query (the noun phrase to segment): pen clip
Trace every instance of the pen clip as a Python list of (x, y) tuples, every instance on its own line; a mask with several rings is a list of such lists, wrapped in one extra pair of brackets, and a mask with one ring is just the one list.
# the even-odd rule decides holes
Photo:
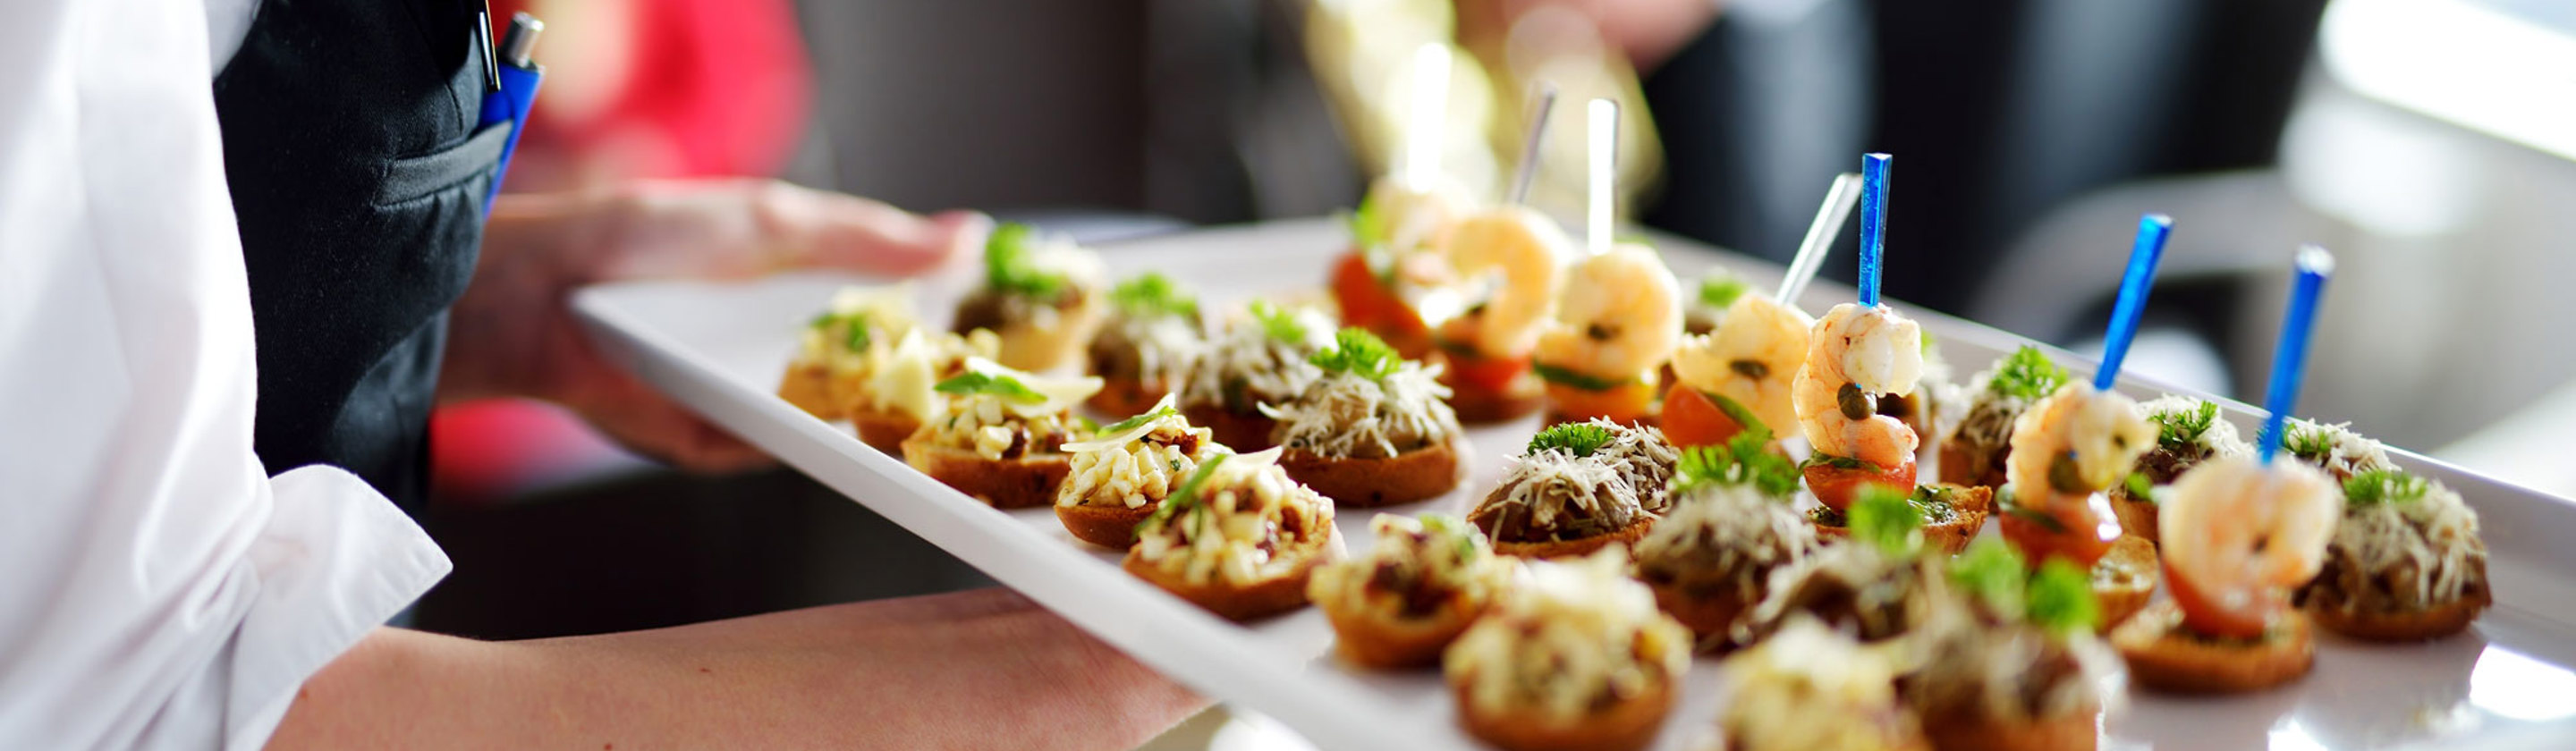
[(487, 93), (500, 91), (502, 87), (498, 71), (498, 64), (491, 34), (489, 0), (483, 0), (483, 10), (477, 14), (473, 31), (473, 39), (480, 49), (482, 62), (486, 75)]

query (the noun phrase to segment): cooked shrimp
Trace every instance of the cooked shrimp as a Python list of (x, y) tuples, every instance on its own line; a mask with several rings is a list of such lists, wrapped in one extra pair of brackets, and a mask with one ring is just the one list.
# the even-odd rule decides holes
[(1674, 354), (1673, 367), (1678, 380), (1692, 388), (1725, 396), (1746, 407), (1767, 425), (1780, 429), (1796, 423), (1797, 415), (1791, 396), (1791, 384), (1806, 359), (1813, 319), (1802, 312), (1776, 303), (1762, 294), (1744, 294), (1728, 307), (1715, 332), (1686, 337)]
[(1495, 359), (1528, 355), (1551, 313), (1568, 241), (1553, 220), (1527, 207), (1513, 205), (1473, 215), (1457, 224), (1446, 241), (1445, 252), (1461, 278), (1472, 280), (1498, 273), (1502, 281), (1483, 305), (1482, 314), (1472, 317), (1471, 343), (1482, 354)]
[(2252, 457), (2232, 456), (2212, 459), (2183, 474), (2162, 506), (2159, 522), (2160, 546), (2167, 568), (2173, 573), (2178, 604), (2186, 611), (2186, 623), (2203, 632), (2231, 636), (2259, 635), (2265, 623), (2288, 607), (2288, 591), (2312, 578), (2319, 570), (2341, 515), (2341, 494), (2325, 473), (2296, 461), (2277, 461), (2267, 465)]
[(2134, 401), (2116, 392), (2096, 390), (2088, 383), (2069, 383), (2024, 411), (2015, 422), (2006, 474), (2023, 499), (2039, 499), (2051, 494), (2082, 495), (2106, 489), (2123, 480), (2143, 453), (2156, 447), (2158, 432), (2155, 425), (2137, 414)]
[(1900, 418), (1876, 414), (1876, 398), (1889, 395), (1903, 396), (1913, 393), (1924, 367), (1919, 324), (1885, 306), (1865, 307), (1846, 302), (1831, 309), (1813, 328), (1806, 355), (1792, 386), (1792, 398), (1800, 423), (1815, 453), (1856, 459), (1891, 469), (1911, 462), (1920, 439)]
[(1608, 252), (1577, 262), (1568, 274), (1557, 312), (1557, 324), (1540, 335), (1536, 358), (1560, 368), (1606, 380), (1633, 380), (1663, 364), (1682, 336), (1682, 308), (1678, 281), (1651, 248), (1622, 243)]

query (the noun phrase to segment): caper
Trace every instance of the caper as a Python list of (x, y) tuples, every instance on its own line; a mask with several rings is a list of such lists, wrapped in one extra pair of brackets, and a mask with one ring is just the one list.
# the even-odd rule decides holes
[(1730, 369), (1748, 378), (1758, 380), (1766, 378), (1771, 369), (1766, 364), (1756, 360), (1740, 359), (1729, 363)]
[(2081, 481), (2074, 453), (2069, 451), (2060, 454), (2053, 459), (2048, 469), (2048, 480), (2051, 487), (2058, 492), (2069, 494), (2085, 493), (2086, 489)]
[(1875, 397), (1864, 391), (1855, 384), (1846, 383), (1838, 390), (1837, 399), (1840, 410), (1846, 418), (1855, 421), (1867, 420), (1876, 414)]

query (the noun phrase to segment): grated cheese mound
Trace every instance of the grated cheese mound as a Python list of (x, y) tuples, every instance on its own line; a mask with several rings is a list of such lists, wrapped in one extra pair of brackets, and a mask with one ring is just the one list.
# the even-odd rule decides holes
[(1273, 435), (1275, 443), (1332, 458), (1391, 458), (1404, 453), (1448, 443), (1462, 431), (1450, 406), (1444, 401), (1452, 392), (1436, 381), (1436, 373), (1410, 361), (1380, 381), (1348, 372), (1327, 374), (1309, 383), (1304, 391), (1281, 403), (1261, 403), (1260, 411), (1278, 422)]

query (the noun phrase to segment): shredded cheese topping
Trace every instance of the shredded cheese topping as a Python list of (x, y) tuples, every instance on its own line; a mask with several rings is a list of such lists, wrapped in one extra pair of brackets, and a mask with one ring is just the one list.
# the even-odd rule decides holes
[(1516, 570), (1512, 560), (1495, 555), (1480, 536), (1455, 517), (1433, 514), (1420, 518), (1378, 513), (1370, 524), (1377, 541), (1365, 555), (1316, 569), (1310, 589), (1320, 605), (1345, 613), (1368, 612), (1395, 620), (1430, 614), (1415, 607), (1427, 600), (1445, 601), (1453, 598), (1474, 605), (1486, 603), (1508, 586)]
[(1623, 547), (1611, 546), (1590, 557), (1569, 563), (1530, 562), (1521, 585), (1504, 594), (1497, 610), (1470, 627), (1444, 654), (1444, 672), (1478, 709), (1491, 712), (1533, 712), (1542, 721), (1558, 725), (1571, 724), (1597, 708), (1663, 691), (1689, 667), (1690, 631), (1657, 609), (1649, 589), (1624, 575), (1629, 565)]
[(1461, 432), (1452, 408), (1445, 402), (1451, 390), (1437, 382), (1435, 373), (1409, 361), (1379, 381), (1348, 372), (1326, 374), (1308, 384), (1305, 390), (1281, 404), (1260, 403), (1259, 411), (1277, 421), (1274, 436), (1278, 444), (1332, 458), (1387, 458), (1452, 441)]
[(1625, 528), (1640, 518), (1652, 518), (1639, 504), (1639, 494), (1620, 467), (1592, 457), (1580, 457), (1552, 448), (1520, 458), (1506, 475), (1502, 483), (1470, 512), (1469, 519), (1497, 540), (1528, 542), (1580, 539)]
[(1185, 383), (1206, 342), (1196, 320), (1170, 314), (1138, 316), (1120, 310), (1091, 346), (1095, 359), (1114, 358), (1133, 367), (1139, 381), (1176, 389)]
[(1305, 334), (1303, 341), (1285, 342), (1273, 338), (1259, 321), (1239, 316), (1229, 322), (1224, 332), (1203, 351), (1180, 401), (1183, 406), (1215, 405), (1239, 413), (1250, 413), (1260, 403), (1284, 401), (1305, 391), (1310, 384), (1322, 376), (1321, 369), (1309, 361), (1310, 355), (1333, 344), (1334, 321), (1311, 309), (1298, 309), (1292, 313)]
[[(1102, 436), (1091, 441), (1063, 446), (1072, 455), (1068, 478), (1058, 491), (1056, 502), (1059, 506), (1093, 505), (1137, 508), (1166, 499), (1203, 461), (1218, 450), (1208, 428), (1192, 427), (1176, 411), (1146, 422), (1120, 435)], [(1158, 409), (1171, 404), (1168, 395)]]
[(1766, 497), (1752, 485), (1720, 483), (1703, 486), (1674, 501), (1672, 513), (1659, 521), (1636, 546), (1638, 572), (1652, 581), (1669, 582), (1687, 590), (1729, 588), (1742, 593), (1758, 593), (1768, 573), (1775, 568), (1803, 561), (1819, 543), (1813, 526), (1788, 504)]
[(1899, 705), (1893, 688), (1897, 670), (1880, 650), (1863, 647), (1811, 618), (1797, 618), (1768, 640), (1725, 660), (1734, 688), (1720, 721), (1727, 751), (1891, 751), (1921, 747), (1912, 714)]
[(2365, 471), (2396, 468), (2381, 443), (2350, 430), (2349, 423), (2323, 424), (2291, 417), (2284, 427), (2285, 440), (2281, 448), (2301, 460), (2326, 471), (2339, 483)]
[[(2368, 504), (2348, 504), (2329, 548), (2328, 577), (2349, 571), (2353, 577), (2344, 583), (2346, 599), (2335, 604), (2352, 613), (2374, 604), (2384, 609), (2424, 609), (2453, 602), (2473, 586), (2482, 586), (2486, 554), (2476, 515), (2455, 491), (2430, 480), (2421, 497)], [(2359, 585), (2368, 591), (2349, 591)]]
[(1334, 511), (1331, 501), (1289, 478), (1276, 463), (1277, 449), (1234, 457), (1217, 465), (1188, 508), (1151, 518), (1138, 528), (1139, 542), (1134, 552), (1143, 560), (1194, 585), (1221, 580), (1239, 586), (1255, 584), (1293, 573), (1330, 533)]

